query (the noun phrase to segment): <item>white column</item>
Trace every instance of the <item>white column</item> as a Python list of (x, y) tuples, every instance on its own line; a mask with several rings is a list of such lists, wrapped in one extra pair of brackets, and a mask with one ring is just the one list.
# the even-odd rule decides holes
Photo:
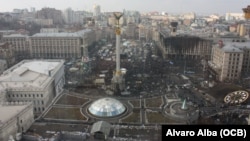
[(116, 37), (116, 76), (119, 76), (120, 72), (120, 35), (117, 34)]

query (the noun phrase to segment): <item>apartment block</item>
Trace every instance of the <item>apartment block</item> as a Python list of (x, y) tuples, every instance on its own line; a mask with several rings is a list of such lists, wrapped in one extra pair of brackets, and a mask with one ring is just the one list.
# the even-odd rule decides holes
[(233, 81), (238, 80), (243, 77), (249, 75), (250, 67), (250, 46), (249, 41), (245, 41), (245, 40), (238, 41), (232, 40), (233, 41), (229, 41), (225, 42), (221, 41), (217, 44), (213, 46), (212, 57), (211, 61), (209, 61), (209, 68), (211, 75), (215, 77), (217, 80), (222, 81)]

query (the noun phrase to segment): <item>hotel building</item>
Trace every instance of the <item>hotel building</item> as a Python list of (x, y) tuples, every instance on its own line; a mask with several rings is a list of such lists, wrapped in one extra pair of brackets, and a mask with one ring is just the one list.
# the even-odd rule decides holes
[(208, 62), (210, 74), (215, 78), (220, 81), (233, 81), (238, 80), (242, 77), (248, 75), (249, 75), (250, 67), (250, 46), (249, 41), (242, 40), (238, 41), (232, 40), (233, 41), (229, 41), (225, 42), (221, 41), (217, 44), (213, 46), (212, 57), (211, 61)]

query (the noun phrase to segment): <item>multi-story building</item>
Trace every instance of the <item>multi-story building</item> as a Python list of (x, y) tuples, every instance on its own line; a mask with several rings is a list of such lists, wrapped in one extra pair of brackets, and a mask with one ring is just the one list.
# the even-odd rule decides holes
[(136, 24), (134, 23), (128, 23), (127, 26), (125, 33), (127, 38), (135, 38), (136, 36), (135, 37), (136, 33)]
[(0, 91), (6, 92), (6, 98), (8, 102), (32, 102), (34, 107), (33, 109), (35, 114), (38, 115), (45, 110), (55, 97), (61, 94), (63, 90), (63, 87), (65, 83), (64, 68), (64, 60), (24, 60), (5, 71), (0, 76)]
[(95, 17), (100, 16), (101, 12), (101, 8), (100, 5), (95, 4), (93, 7), (94, 12), (93, 13), (94, 18)]
[(250, 68), (250, 42), (244, 42), (240, 43), (235, 43), (237, 47), (243, 50), (243, 60), (242, 64), (243, 62), (242, 67), (242, 76), (249, 76)]
[(88, 46), (92, 44), (95, 40), (95, 35), (93, 30), (89, 29), (85, 29), (77, 32), (71, 33), (60, 32), (58, 33), (38, 33), (32, 36), (31, 37), (31, 51), (32, 57), (37, 58), (44, 58), (48, 59), (59, 58), (66, 58), (64, 59), (71, 58), (79, 58), (84, 54), (83, 51), (86, 51)]
[(211, 56), (212, 48), (212, 40), (204, 38), (198, 37), (199, 36), (182, 35), (170, 36), (169, 33), (160, 32), (160, 49), (164, 58), (173, 59), (188, 59), (186, 60), (193, 59), (203, 59), (210, 60)]
[[(45, 20), (45, 19), (50, 20), (54, 23), (52, 24), (61, 24), (63, 23), (63, 19), (62, 12), (59, 10), (54, 9), (56, 8), (42, 8), (42, 9), (36, 12), (36, 19), (41, 19)], [(49, 24), (52, 22), (46, 21), (47, 22), (43, 21), (39, 21), (43, 23), (41, 24), (45, 24), (45, 23)]]
[(4, 35), (2, 39), (5, 42), (7, 42), (11, 44), (13, 48), (16, 59), (16, 61), (20, 61), (24, 59), (29, 59), (31, 57), (30, 52), (30, 45), (29, 36), (20, 34), (12, 34), (10, 35)]
[(152, 39), (152, 34), (151, 29), (152, 31), (152, 26), (148, 24), (139, 24), (138, 26), (138, 30), (139, 40), (144, 40), (148, 41), (148, 40)]
[(160, 37), (159, 30), (157, 28), (153, 27), (152, 30), (152, 40), (158, 43), (159, 43), (160, 39)]
[(239, 35), (239, 36), (243, 37), (247, 36), (245, 37), (250, 37), (250, 24), (244, 23), (246, 24), (238, 24), (237, 27), (237, 32)]
[(15, 56), (13, 48), (11, 44), (7, 42), (4, 42), (0, 43), (0, 59), (6, 60), (7, 64), (8, 68), (9, 67), (15, 64)]
[(226, 21), (237, 20), (244, 20), (244, 13), (226, 13), (225, 18)]
[(21, 139), (21, 137), (22, 133), (27, 131), (30, 127), (34, 121), (33, 108), (32, 103), (15, 103), (5, 102), (0, 105), (0, 112), (5, 114), (1, 114), (0, 119), (0, 140), (3, 141), (7, 141), (12, 138), (13, 139), (17, 140)]
[(52, 26), (54, 24), (53, 19), (35, 19), (34, 22), (39, 25), (42, 26)]
[(220, 81), (232, 81), (239, 80), (243, 71), (249, 71), (250, 64), (250, 58), (249, 53), (250, 47), (244, 46), (248, 44), (244, 43), (236, 42), (227, 42), (219, 41), (219, 43), (213, 46), (212, 57), (211, 61), (208, 62), (209, 70), (210, 74), (215, 78)]
[(70, 8), (68, 8), (63, 11), (64, 22), (68, 24), (69, 24), (73, 23), (74, 19), (74, 11)]
[(84, 18), (90, 15), (89, 14), (89, 13), (85, 11), (74, 11), (74, 17), (73, 15), (74, 19), (74, 23), (79, 24), (83, 24), (84, 22)]

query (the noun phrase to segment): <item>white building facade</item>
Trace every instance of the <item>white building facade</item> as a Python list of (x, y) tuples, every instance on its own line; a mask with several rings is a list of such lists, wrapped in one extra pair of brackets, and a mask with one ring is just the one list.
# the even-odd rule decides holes
[(89, 29), (85, 29), (77, 32), (71, 33), (64, 33), (60, 32), (58, 33), (38, 33), (30, 37), (31, 39), (31, 51), (32, 57), (37, 58), (49, 59), (64, 58), (79, 58), (83, 55), (83, 51), (90, 45), (95, 41), (95, 35), (93, 30)]
[(55, 97), (61, 94), (63, 90), (63, 87), (65, 83), (64, 68), (64, 60), (24, 60), (19, 63), (4, 72), (0, 77), (0, 90), (6, 90), (6, 98), (8, 102), (32, 102), (34, 107), (34, 114), (37, 115), (41, 114), (45, 110)]

